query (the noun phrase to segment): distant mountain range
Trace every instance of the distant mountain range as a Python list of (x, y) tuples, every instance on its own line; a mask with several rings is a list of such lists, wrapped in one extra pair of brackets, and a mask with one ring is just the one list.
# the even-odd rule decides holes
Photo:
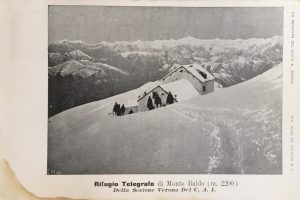
[(95, 44), (88, 44), (82, 41), (75, 41), (63, 40), (48, 43), (49, 109), (49, 116), (52, 116), (62, 111), (82, 104), (112, 96), (127, 91), (134, 89), (150, 81), (154, 81), (161, 78), (169, 72), (174, 64), (188, 64), (197, 62), (215, 76), (220, 87), (228, 87), (247, 80), (260, 74), (282, 62), (283, 44), (283, 40), (282, 36), (275, 36), (271, 38), (261, 39), (252, 38), (250, 39), (223, 40), (219, 39), (209, 40), (202, 40), (191, 37), (187, 37), (176, 40), (135, 41), (131, 42), (124, 41), (116, 42), (102, 42)]

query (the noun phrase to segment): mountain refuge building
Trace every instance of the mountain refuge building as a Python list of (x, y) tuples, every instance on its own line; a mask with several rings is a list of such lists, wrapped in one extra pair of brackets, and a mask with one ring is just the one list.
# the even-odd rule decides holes
[[(194, 63), (195, 64), (183, 65), (179, 65), (175, 64), (172, 68), (175, 68), (160, 80), (154, 82), (150, 82), (144, 85), (137, 90), (139, 94), (137, 95), (137, 99), (132, 99), (125, 104), (126, 109), (124, 114), (129, 114), (130, 111), (134, 113), (146, 111), (154, 109), (165, 106), (172, 103), (179, 102), (192, 98), (200, 94), (203, 95), (210, 93), (214, 91), (214, 84), (215, 78), (206, 70), (198, 64)], [(170, 96), (171, 98), (171, 103), (170, 102)]]
[(214, 91), (214, 76), (213, 76), (206, 70), (198, 64), (194, 63), (195, 64), (185, 65), (175, 65), (176, 68), (169, 73), (161, 79), (162, 84), (170, 83), (181, 79), (185, 79), (189, 81), (200, 94), (206, 94), (210, 93)]

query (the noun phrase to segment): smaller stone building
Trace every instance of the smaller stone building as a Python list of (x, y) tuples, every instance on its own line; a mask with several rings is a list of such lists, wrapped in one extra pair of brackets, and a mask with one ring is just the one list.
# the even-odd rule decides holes
[(157, 93), (159, 97), (160, 97), (162, 102), (162, 106), (164, 106), (166, 105), (166, 101), (168, 93), (168, 92), (163, 89), (160, 85), (158, 85), (151, 90), (143, 94), (138, 100), (138, 108), (139, 112), (150, 110), (147, 108), (147, 104), (149, 97), (151, 98), (154, 108), (157, 108), (154, 101), (154, 93)]
[[(165, 84), (159, 84), (155, 86), (150, 90), (147, 91), (141, 95), (137, 102), (138, 102), (138, 109), (140, 112), (149, 110), (147, 106), (148, 101), (149, 97), (151, 98), (154, 109), (159, 107), (166, 106), (167, 104), (167, 97), (169, 92), (171, 92), (175, 102), (179, 102), (196, 96), (200, 94), (199, 93), (189, 81), (184, 79), (183, 79), (176, 81)], [(162, 104), (157, 106), (154, 99), (154, 95), (158, 95), (161, 100)]]

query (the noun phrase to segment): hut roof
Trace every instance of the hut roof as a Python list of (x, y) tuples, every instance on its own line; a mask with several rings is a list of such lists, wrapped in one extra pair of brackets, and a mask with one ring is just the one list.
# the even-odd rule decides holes
[(167, 93), (169, 92), (167, 91), (166, 91), (160, 86), (162, 85), (158, 85), (154, 87), (150, 90), (145, 91), (142, 95), (142, 96), (139, 97), (137, 101), (139, 101), (143, 98), (148, 94), (150, 93), (155, 89), (159, 87), (160, 88)]
[(193, 63), (195, 64), (184, 65), (180, 65), (176, 64), (173, 66), (177, 67), (161, 79), (163, 80), (164, 79), (176, 71), (180, 68), (184, 68), (185, 69), (200, 81), (202, 82), (206, 82), (212, 80), (214, 80), (214, 76), (210, 74), (207, 70), (202, 67), (197, 63)]
[(156, 82), (149, 82), (147, 83), (135, 90), (136, 94), (138, 96), (138, 100), (141, 96), (142, 97), (150, 91), (157, 87), (160, 83), (159, 81), (154, 81)]

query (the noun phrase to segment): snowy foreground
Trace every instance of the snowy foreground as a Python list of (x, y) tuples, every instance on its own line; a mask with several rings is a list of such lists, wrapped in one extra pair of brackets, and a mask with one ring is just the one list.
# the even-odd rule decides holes
[(281, 126), (282, 122), (282, 64), (281, 64), (250, 80), (234, 86), (216, 91), (208, 95), (198, 96), (186, 101), (148, 112), (143, 112), (117, 117), (109, 115), (115, 101), (124, 102), (136, 97), (137, 90), (135, 90), (103, 100), (80, 106), (54, 116), (49, 119), (48, 142), (48, 169), (55, 169), (57, 173), (68, 174), (77, 174), (154, 173), (204, 174), (208, 173), (217, 174), (280, 174), (282, 170)]

